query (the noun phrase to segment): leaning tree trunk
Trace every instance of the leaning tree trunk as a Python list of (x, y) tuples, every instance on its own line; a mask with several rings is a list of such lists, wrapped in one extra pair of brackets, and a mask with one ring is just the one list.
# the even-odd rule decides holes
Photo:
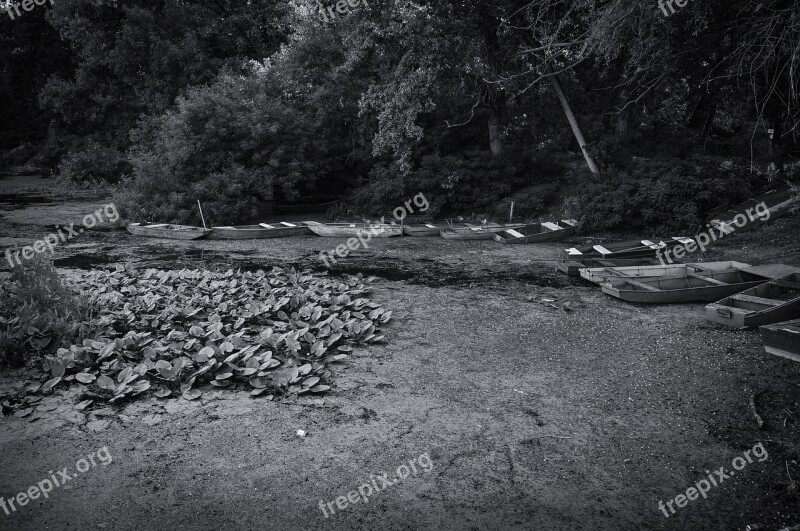
[[(504, 154), (504, 147), (502, 137), (502, 128), (507, 118), (507, 99), (505, 89), (492, 83), (486, 83), (484, 91), (485, 104), (490, 110), (488, 125), (490, 147), (493, 158)], [(484, 9), (487, 6), (483, 6), (484, 11), (482, 16), (485, 59), (490, 68), (495, 79), (499, 78), (502, 74), (503, 69), (501, 48), (497, 33), (501, 21)]]
[(599, 170), (588, 149), (585, 139), (567, 98), (562, 88), (560, 83), (555, 75), (548, 66), (546, 70), (548, 77), (565, 112), (574, 134), (591, 172), (595, 174), (599, 174)]
[(501, 93), (495, 95), (495, 101), (490, 104), (490, 114), (488, 124), (490, 147), (493, 158), (504, 154), (504, 147), (501, 132), (506, 113), (505, 94)]

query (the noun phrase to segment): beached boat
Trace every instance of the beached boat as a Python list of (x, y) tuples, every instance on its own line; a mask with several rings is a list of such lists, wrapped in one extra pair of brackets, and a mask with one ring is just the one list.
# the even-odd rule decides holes
[(706, 306), (706, 316), (708, 320), (734, 328), (748, 328), (776, 323), (800, 316), (800, 269), (796, 272), (770, 281), (730, 296)]
[(588, 258), (572, 260), (561, 260), (557, 265), (557, 270), (570, 276), (580, 276), (580, 271), (586, 268), (609, 267), (649, 266), (659, 264), (658, 259), (646, 258), (611, 258), (607, 259), (599, 258)]
[(784, 357), (800, 362), (800, 320), (799, 320), (770, 325), (765, 325), (760, 328), (761, 335), (765, 344), (765, 348), (768, 353)]
[(789, 213), (795, 208), (800, 207), (799, 194), (788, 183), (782, 183), (765, 193), (723, 212), (717, 213), (709, 220), (709, 224), (721, 231), (727, 233), (752, 229)]
[(407, 236), (418, 237), (422, 237), (439, 236), (442, 230), (446, 230), (452, 227), (459, 228), (465, 228), (468, 226), (462, 223), (450, 224), (443, 222), (439, 222), (437, 223), (419, 223), (403, 225), (403, 234)]
[(335, 237), (342, 238), (358, 237), (360, 236), (365, 237), (368, 232), (371, 238), (380, 238), (400, 236), (402, 232), (401, 226), (397, 225), (381, 223), (321, 223), (310, 221), (306, 221), (305, 223), (313, 233), (325, 237)]
[(588, 258), (630, 258), (655, 257), (659, 251), (664, 252), (680, 245), (685, 245), (691, 242), (696, 244), (694, 240), (681, 236), (662, 239), (629, 241), (590, 246), (582, 248), (573, 248), (565, 249), (563, 253), (566, 259), (581, 260)]
[(469, 224), (465, 227), (455, 227), (439, 231), (441, 237), (448, 240), (488, 240), (493, 239), (494, 235), (499, 232), (511, 229), (517, 229), (522, 227), (522, 224), (503, 224), (489, 223), (481, 225), (471, 225)]
[(576, 220), (563, 220), (559, 223), (546, 222), (524, 225), (516, 229), (509, 229), (498, 232), (494, 235), (494, 239), (499, 242), (505, 244), (520, 244), (553, 241), (559, 240), (574, 234), (578, 224)]
[(601, 285), (604, 293), (629, 302), (642, 303), (665, 303), (712, 302), (757, 286), (766, 282), (800, 271), (794, 267), (782, 265), (768, 265), (740, 269), (736, 268), (718, 271), (694, 273), (689, 268), (682, 274), (640, 280), (632, 279), (611, 280)]
[(259, 239), (283, 237), (313, 234), (312, 230), (304, 223), (299, 223), (279, 222), (281, 223), (270, 224), (262, 223), (257, 225), (212, 227), (213, 233), (208, 237), (211, 239), (227, 239), (231, 240), (248, 239)]
[(155, 238), (186, 240), (194, 240), (206, 238), (212, 233), (212, 230), (200, 227), (170, 224), (154, 224), (132, 223), (127, 226), (127, 231), (134, 235)]
[(732, 261), (722, 261), (718, 262), (659, 265), (612, 267), (584, 268), (579, 271), (580, 276), (589, 281), (598, 284), (626, 279), (640, 280), (646, 278), (655, 278), (679, 275), (688, 275), (688, 273), (703, 273), (734, 269), (743, 269), (753, 267), (749, 264)]

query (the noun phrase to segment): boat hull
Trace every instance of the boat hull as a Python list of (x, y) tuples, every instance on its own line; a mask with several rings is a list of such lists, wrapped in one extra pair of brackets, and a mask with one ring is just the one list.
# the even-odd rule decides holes
[(496, 233), (494, 237), (495, 241), (505, 244), (521, 244), (538, 243), (552, 241), (557, 241), (567, 237), (575, 233), (577, 226), (577, 222), (573, 220), (565, 220), (558, 224), (549, 222), (525, 225), (517, 229), (510, 229)]
[[(714, 227), (726, 233), (737, 231), (741, 232), (755, 228), (767, 222), (785, 215), (800, 206), (796, 192), (788, 185), (783, 185), (716, 215), (708, 222)], [(766, 211), (762, 206), (766, 206)]]
[(706, 317), (709, 321), (738, 329), (749, 328), (777, 323), (797, 316), (800, 312), (800, 273), (795, 273), (779, 279), (772, 280), (728, 297), (706, 306)]
[(594, 258), (655, 258), (659, 252), (664, 253), (668, 250), (679, 245), (684, 245), (695, 241), (684, 237), (670, 237), (672, 238), (661, 239), (619, 242), (582, 248), (570, 248), (563, 251), (564, 258), (574, 260), (580, 260)]
[(504, 225), (492, 223), (486, 225), (476, 226), (469, 225), (463, 228), (453, 228), (442, 230), (440, 232), (441, 237), (447, 240), (489, 240), (493, 239), (496, 233), (510, 229), (517, 229), (522, 227), (522, 224), (506, 224)]
[(582, 278), (597, 284), (622, 280), (630, 278), (634, 279), (655, 278), (679, 275), (684, 275), (689, 272), (694, 273), (712, 272), (735, 269), (745, 269), (753, 266), (749, 264), (732, 261), (719, 262), (661, 265), (634, 266), (614, 267), (586, 268), (580, 269), (579, 274)]
[(270, 225), (265, 224), (263, 225), (256, 225), (232, 227), (213, 227), (213, 231), (209, 238), (215, 240), (265, 239), (305, 235), (311, 235), (315, 233), (305, 224), (292, 224), (284, 225), (280, 224)]
[(368, 225), (364, 224), (325, 224), (313, 222), (306, 222), (310, 230), (319, 236), (338, 238), (365, 237), (368, 233), (371, 238), (385, 238), (399, 236), (403, 233), (400, 226), (381, 224)]
[(765, 349), (768, 353), (790, 359), (800, 363), (800, 320), (771, 325), (765, 325), (760, 327), (760, 332), (765, 344)]
[(406, 225), (402, 227), (404, 235), (414, 237), (432, 237), (439, 236), (442, 230), (447, 230), (451, 228), (451, 224), (440, 223), (436, 224), (430, 223)]
[(613, 280), (602, 284), (602, 292), (628, 302), (639, 303), (667, 303), (712, 302), (758, 286), (786, 275), (787, 271), (799, 271), (795, 268), (781, 265), (773, 265), (718, 271), (707, 273), (687, 273), (680, 275), (638, 280), (632, 279)]
[(570, 276), (580, 276), (580, 271), (587, 268), (608, 267), (639, 266), (647, 266), (658, 265), (658, 260), (647, 258), (617, 258), (611, 259), (593, 258), (579, 260), (561, 260), (557, 265), (557, 270)]
[(195, 240), (207, 238), (212, 232), (210, 229), (205, 229), (198, 227), (168, 224), (144, 225), (137, 223), (132, 223), (127, 226), (128, 232), (134, 235), (155, 238), (181, 240)]

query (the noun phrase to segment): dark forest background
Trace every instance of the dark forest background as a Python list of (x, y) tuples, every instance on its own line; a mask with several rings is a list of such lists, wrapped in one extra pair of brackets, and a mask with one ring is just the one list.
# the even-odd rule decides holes
[(431, 202), (431, 216), (478, 213), (503, 219), (512, 200), (519, 216), (533, 219), (543, 214), (580, 218), (588, 228), (664, 230), (697, 226), (714, 207), (747, 198), (777, 179), (797, 180), (800, 147), (800, 5), (793, 0), (698, 0), (674, 11), (654, 0), (419, 1), (368, 0), (325, 24), (316, 2), (224, 0), (56, 0), (13, 19), (0, 11), (0, 169), (39, 168), (56, 176), (63, 187), (107, 190), (128, 219), (199, 223), (197, 199), (215, 223), (233, 223), (253, 217), (262, 201), (273, 198), (279, 202), (341, 200), (340, 209), (367, 216), (387, 212), (420, 192)]

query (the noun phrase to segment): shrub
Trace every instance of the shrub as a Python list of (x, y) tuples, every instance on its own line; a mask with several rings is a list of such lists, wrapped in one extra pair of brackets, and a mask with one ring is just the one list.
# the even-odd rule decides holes
[(364, 215), (379, 216), (391, 211), (418, 193), (424, 193), (430, 204), (430, 209), (424, 213), (429, 216), (456, 214), (467, 215), (474, 213), (495, 215), (501, 217), (506, 217), (509, 211), (499, 212), (497, 204), (518, 189), (553, 179), (560, 171), (560, 165), (552, 159), (532, 160), (521, 153), (511, 151), (503, 157), (493, 157), (484, 151), (463, 153), (458, 156), (426, 155), (420, 161), (419, 166), (403, 177), (394, 166), (377, 166), (371, 171), (369, 180), (354, 191), (349, 203), (351, 209)]
[(122, 177), (130, 172), (130, 166), (126, 159), (125, 154), (113, 148), (103, 146), (90, 140), (84, 148), (70, 153), (63, 158), (58, 166), (57, 177), (60, 181), (70, 184), (81, 186), (94, 186), (100, 184), (119, 182)]
[(747, 197), (753, 190), (745, 172), (676, 160), (651, 160), (635, 159), (626, 170), (609, 169), (600, 176), (588, 176), (581, 171), (582, 178), (576, 177), (580, 190), (575, 196), (566, 199), (566, 203), (581, 214), (584, 228), (588, 230), (619, 229), (645, 230), (652, 232), (693, 230), (702, 225), (706, 214), (714, 207), (727, 202), (734, 203)]
[(300, 185), (312, 183), (325, 171), (320, 162), (323, 141), (313, 135), (313, 125), (307, 115), (292, 106), (292, 102), (277, 95), (268, 69), (243, 75), (222, 74), (209, 86), (193, 88), (177, 101), (176, 108), (164, 114), (143, 119), (132, 136), (134, 144), (129, 157), (132, 167), (132, 177), (124, 181), (115, 201), (123, 215), (129, 219), (200, 224), (196, 201), (201, 201), (206, 220), (214, 225), (233, 223), (255, 216), (259, 203), (272, 198), (274, 186), (279, 186), (286, 196), (293, 199)]
[(85, 331), (84, 321), (87, 314), (87, 302), (67, 288), (50, 260), (49, 255), (37, 254), (34, 258), (13, 269), (9, 281), (0, 288), (0, 368), (22, 365), (34, 355), (54, 350), (60, 346), (72, 341)]

